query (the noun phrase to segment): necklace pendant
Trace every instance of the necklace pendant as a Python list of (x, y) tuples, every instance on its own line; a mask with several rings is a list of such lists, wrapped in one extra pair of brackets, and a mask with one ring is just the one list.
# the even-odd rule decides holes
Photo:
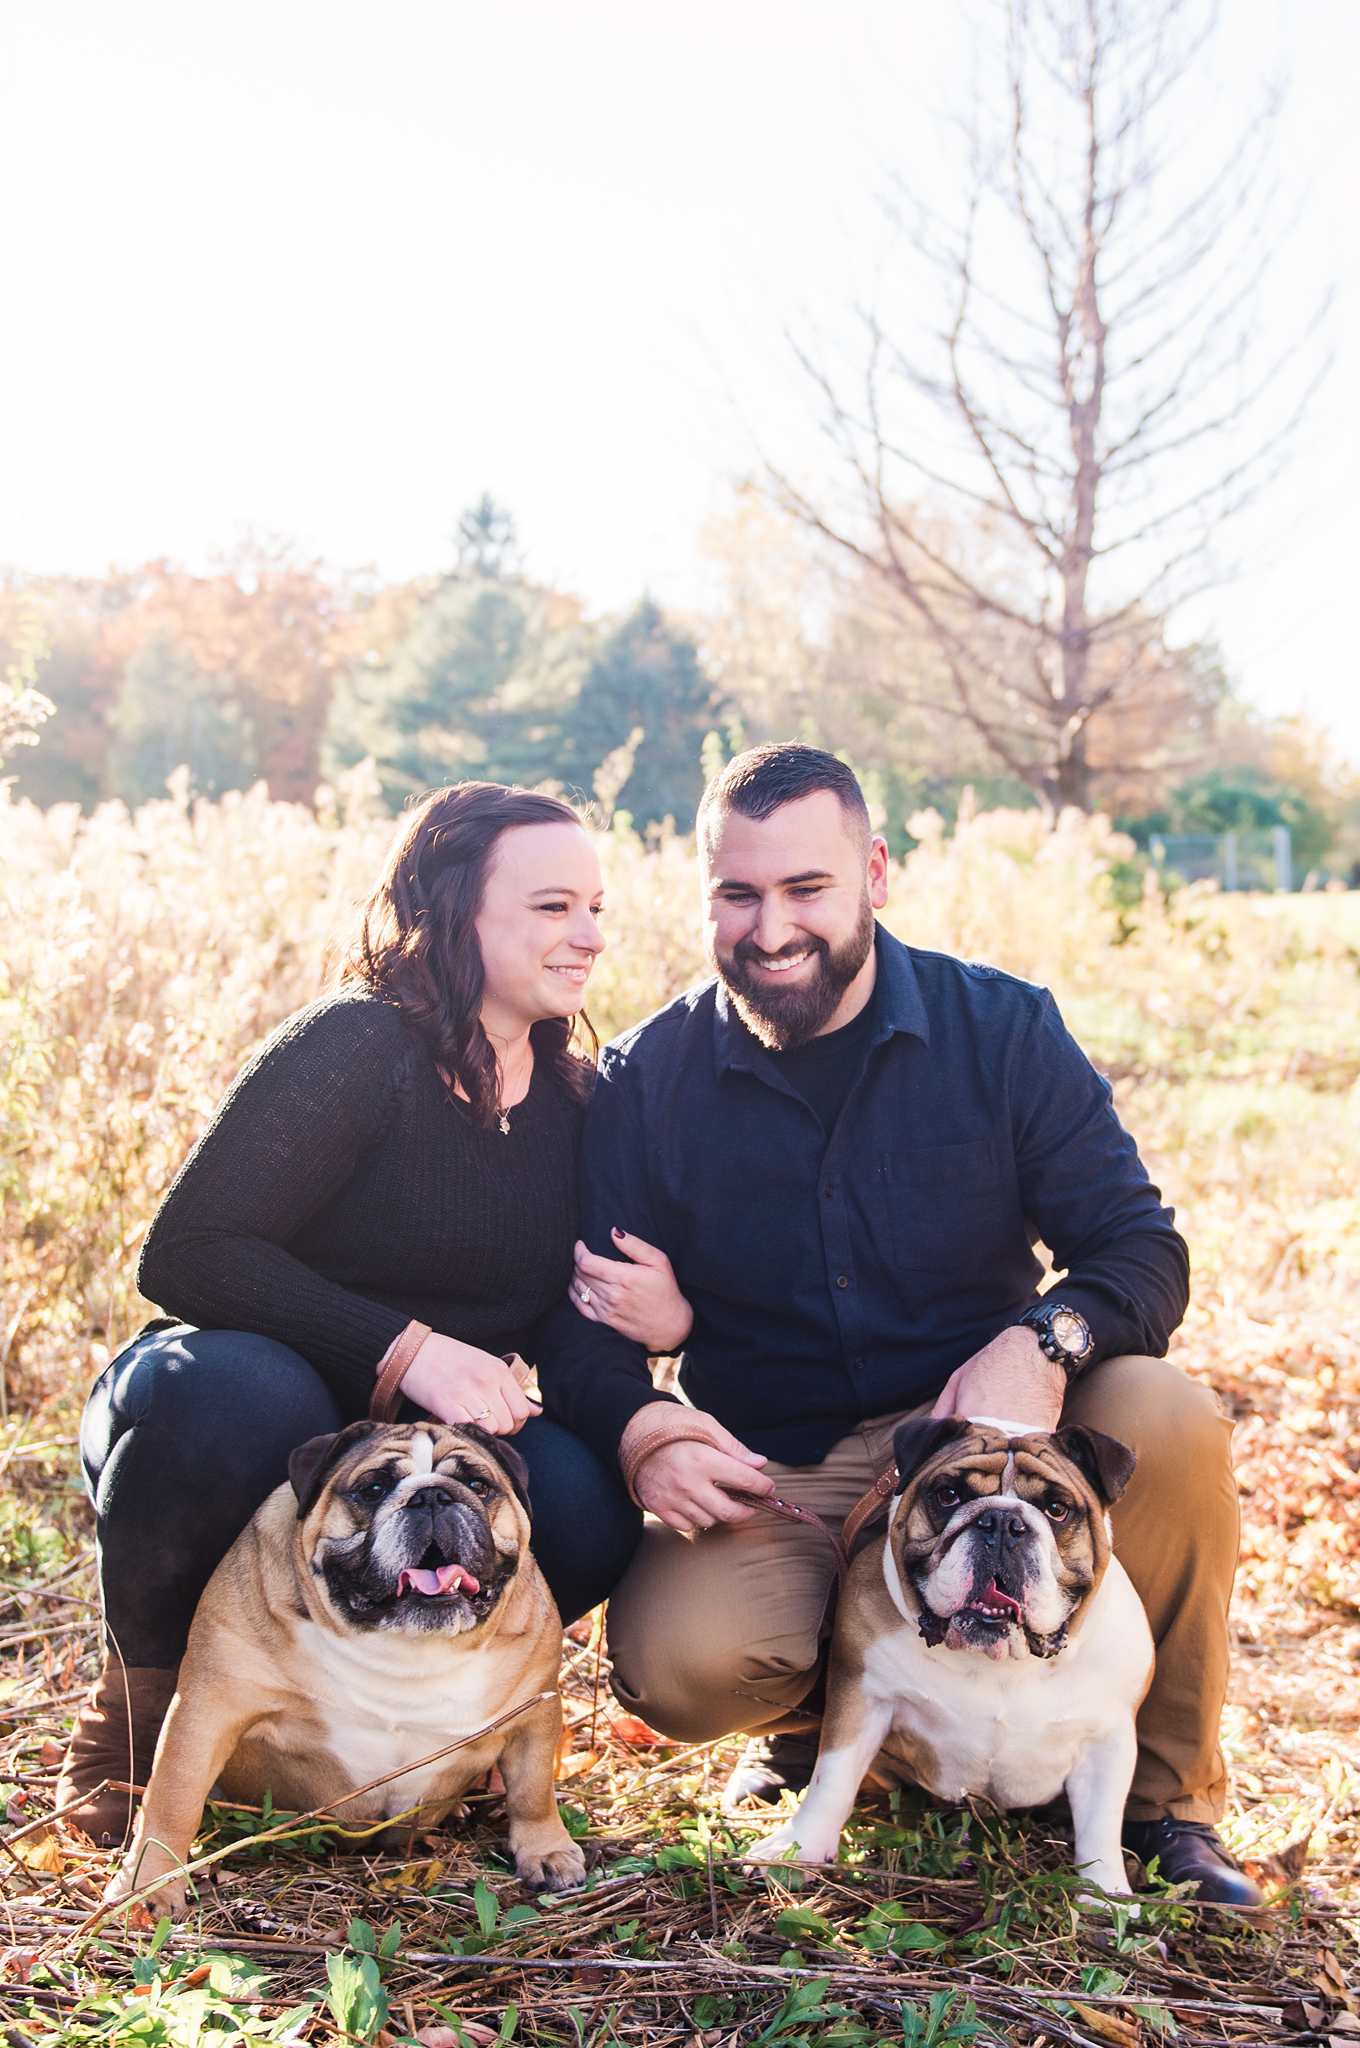
[(510, 1124), (508, 1114), (502, 1112), (499, 1117), (499, 1127), (502, 1135), (510, 1135)]

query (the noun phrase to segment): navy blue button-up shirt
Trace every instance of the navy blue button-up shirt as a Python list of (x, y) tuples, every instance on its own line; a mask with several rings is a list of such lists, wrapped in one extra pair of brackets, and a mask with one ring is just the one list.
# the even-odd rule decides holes
[[(612, 1225), (663, 1248), (695, 1313), (679, 1376), (685, 1395), (754, 1448), (788, 1464), (814, 1463), (865, 1417), (917, 1404), (1036, 1299), (1039, 1240), (1066, 1273), (1054, 1295), (1086, 1316), (1099, 1358), (1128, 1352), (1161, 1356), (1188, 1302), (1188, 1251), (1113, 1109), (1110, 1089), (1068, 1033), (1049, 992), (995, 969), (904, 946), (879, 927), (873, 1029), (834, 1130), (829, 1133), (741, 1021), (718, 981), (689, 992), (606, 1047), (584, 1137), (582, 1235), (595, 1253), (610, 1254)], [(612, 1461), (625, 1424), (654, 1394), (644, 1347), (582, 1317), (565, 1301), (541, 1323), (536, 1350), (546, 1409)]]

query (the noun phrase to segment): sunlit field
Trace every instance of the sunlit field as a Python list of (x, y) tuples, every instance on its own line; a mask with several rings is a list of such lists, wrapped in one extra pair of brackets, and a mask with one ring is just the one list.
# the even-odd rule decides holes
[[(1228, 1836), (1283, 1903), (1255, 1927), (1226, 1938), (1216, 1916), (1153, 1900), (1138, 1926), (1082, 1916), (1052, 1829), (904, 1807), (863, 1814), (846, 1863), (795, 1896), (745, 1879), (714, 1801), (731, 1749), (681, 1753), (617, 1711), (602, 1677), (598, 1620), (572, 1645), (563, 1800), (599, 1852), (592, 1893), (574, 1909), (524, 1902), (496, 1849), (494, 1791), (471, 1826), (416, 1862), (335, 1853), (334, 1836), (226, 1858), (197, 1926), (139, 1965), (161, 2017), (127, 2026), (149, 2042), (196, 2039), (189, 2022), (270, 2038), (391, 2040), (457, 2019), (466, 2039), (587, 2043), (617, 2035), (703, 2042), (902, 2039), (902, 1997), (934, 2039), (1137, 2039), (1139, 2028), (1194, 2039), (1279, 2039), (1306, 2023), (1288, 2001), (1344, 2012), (1320, 1955), (1351, 1952), (1347, 1921), (1360, 1847), (1360, 894), (1225, 897), (1200, 885), (1165, 896), (1103, 820), (996, 811), (964, 818), (949, 840), (929, 815), (913, 822), (920, 846), (894, 874), (886, 922), (899, 936), (1047, 983), (1117, 1100), (1193, 1248), (1194, 1302), (1172, 1355), (1216, 1387), (1234, 1414), (1245, 1532), (1234, 1621), (1238, 1658), (1225, 1730), (1236, 1773)], [(359, 773), (318, 813), (251, 794), (80, 813), (0, 801), (0, 1183), (5, 1205), (0, 1334), (4, 1387), (0, 1434), (0, 1757), (11, 1827), (43, 1815), (73, 1705), (95, 1668), (89, 1529), (72, 1444), (91, 1377), (152, 1312), (133, 1283), (139, 1245), (162, 1192), (230, 1079), (275, 1024), (322, 989), (338, 925), (379, 862), (391, 823), (367, 816)], [(138, 1938), (92, 1951), (73, 1945), (107, 1867), (74, 1838), (36, 1828), (9, 1851), (0, 1878), (14, 1951), (50, 1951), (53, 1969), (15, 1964), (5, 1988), (26, 2038), (119, 2038)], [(604, 1039), (703, 975), (691, 846), (602, 831), (609, 945), (592, 981), (591, 1016)], [(259, 1818), (216, 1816), (217, 1846), (260, 1828)], [(236, 1958), (191, 1986), (198, 1953)], [(387, 1956), (363, 1957), (401, 1919)]]

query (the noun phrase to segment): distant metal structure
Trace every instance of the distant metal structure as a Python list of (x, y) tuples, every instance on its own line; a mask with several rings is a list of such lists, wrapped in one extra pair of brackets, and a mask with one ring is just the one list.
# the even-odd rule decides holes
[(1186, 882), (1216, 878), (1224, 891), (1293, 891), (1292, 837), (1287, 827), (1279, 825), (1267, 829), (1230, 831), (1222, 834), (1204, 833), (1155, 834), (1149, 839), (1149, 851), (1156, 866)]

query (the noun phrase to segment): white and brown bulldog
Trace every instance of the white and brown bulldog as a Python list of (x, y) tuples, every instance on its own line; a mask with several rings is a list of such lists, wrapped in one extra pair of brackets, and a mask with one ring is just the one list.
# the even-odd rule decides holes
[(1151, 1681), (1154, 1649), (1144, 1609), (1112, 1550), (1107, 1510), (1122, 1494), (1136, 1462), (1128, 1448), (1080, 1426), (1048, 1434), (1002, 1420), (920, 1419), (903, 1424), (893, 1440), (899, 1478), (886, 1539), (861, 1551), (851, 1568), (837, 1613), (819, 1758), (811, 1784), (795, 1816), (748, 1852), (751, 1861), (831, 1861), (862, 1781), (880, 1747), (904, 1764), (911, 1779), (945, 1801), (977, 1797), (1001, 1809), (1043, 1805), (1065, 1791), (1072, 1811), (1077, 1868), (1107, 1893), (1127, 1893), (1120, 1824), (1136, 1758), (1134, 1715)]
[[(300, 1447), (290, 1461), (290, 1481), (271, 1494), (215, 1572), (200, 1601), (132, 1844), (105, 1897), (112, 1902), (164, 1877), (149, 1903), (152, 1913), (179, 1913), (186, 1898), (182, 1876), (208, 1795), (258, 1806), (269, 1788), (276, 1809), (308, 1812), (431, 1753), (557, 1684), (561, 1655), (561, 1620), (531, 1553), (526, 1468), (513, 1447), (476, 1429), (428, 1422), (394, 1426), (360, 1422)], [(345, 1803), (336, 1817), (354, 1828), (403, 1817), (393, 1839), (434, 1826), (471, 1785), (498, 1763), (506, 1786), (510, 1845), (523, 1882), (556, 1890), (581, 1882), (585, 1863), (557, 1814), (553, 1776), (562, 1710), (556, 1695), (470, 1746)]]

